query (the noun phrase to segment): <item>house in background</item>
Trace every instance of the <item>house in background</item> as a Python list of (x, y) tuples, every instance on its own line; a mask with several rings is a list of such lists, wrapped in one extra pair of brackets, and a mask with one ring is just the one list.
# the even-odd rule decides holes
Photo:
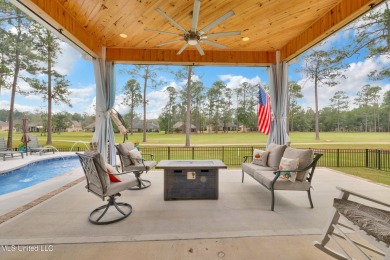
[[(178, 122), (173, 125), (173, 128), (176, 133), (177, 132), (181, 133), (185, 133), (185, 123), (184, 123), (181, 121)], [(196, 132), (196, 128), (192, 123), (191, 125), (191, 132), (195, 133)]]
[(28, 127), (28, 131), (31, 132), (40, 132), (43, 128), (43, 126), (41, 126), (33, 124), (29, 124)]
[(0, 131), (8, 131), (9, 127), (9, 126), (8, 122), (0, 121)]
[[(146, 129), (147, 132), (159, 132), (159, 128), (157, 120), (151, 119), (153, 120), (147, 120), (147, 124)], [(132, 128), (134, 133), (137, 132), (143, 132), (143, 121), (139, 121), (141, 122), (134, 123)], [(130, 133), (130, 128), (129, 131)]]
[(94, 132), (95, 130), (95, 122), (92, 123), (84, 127), (84, 131), (87, 132)]
[(66, 132), (79, 132), (83, 130), (82, 127), (81, 123), (76, 121), (71, 121), (71, 123), (69, 127), (67, 129), (66, 127)]

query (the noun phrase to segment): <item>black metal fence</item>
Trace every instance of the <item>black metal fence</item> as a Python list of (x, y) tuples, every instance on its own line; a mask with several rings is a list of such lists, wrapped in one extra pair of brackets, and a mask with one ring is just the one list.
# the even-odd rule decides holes
[[(222, 160), (228, 167), (238, 167), (240, 166), (245, 155), (251, 155), (254, 148), (265, 150), (265, 147), (257, 146), (222, 146), (208, 147), (204, 146), (186, 147), (163, 146), (155, 147), (143, 146), (140, 150), (144, 153), (153, 154), (156, 161), (165, 160), (194, 160), (215, 159)], [(317, 165), (324, 167), (363, 167), (381, 170), (390, 172), (390, 150), (372, 149), (314, 149), (314, 151), (323, 154)], [(81, 152), (85, 150), (85, 147), (77, 147), (72, 151), (77, 152)], [(62, 152), (69, 152), (69, 148), (63, 148), (59, 147), (58, 150)]]

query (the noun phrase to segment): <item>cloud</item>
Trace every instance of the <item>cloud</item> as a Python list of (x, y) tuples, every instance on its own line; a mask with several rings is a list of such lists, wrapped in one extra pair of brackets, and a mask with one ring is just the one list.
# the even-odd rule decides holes
[(150, 93), (146, 96), (148, 102), (147, 107), (147, 111), (146, 113), (147, 119), (156, 119), (161, 113), (163, 108), (166, 104), (168, 101), (168, 97), (167, 93), (163, 90), (157, 90)]
[[(21, 112), (31, 112), (40, 111), (42, 107), (34, 105), (27, 104), (29, 105), (23, 105), (15, 102), (14, 109)], [(0, 109), (4, 109), (9, 110), (10, 108), (10, 101), (6, 100), (0, 100)]]
[(260, 77), (258, 76), (257, 76), (253, 78), (247, 78), (243, 76), (239, 75), (219, 75), (220, 80), (224, 81), (226, 83), (227, 87), (231, 89), (235, 89), (239, 87), (241, 83), (247, 82), (253, 85), (259, 84), (263, 84)]
[(60, 55), (59, 55), (56, 61), (54, 68), (57, 72), (63, 75), (65, 75), (69, 74), (77, 60), (81, 59), (82, 55), (75, 49), (66, 43), (64, 42), (60, 42), (60, 47), (63, 51), (64, 52)]
[[(386, 84), (383, 82), (373, 82), (368, 79), (368, 73), (374, 70), (380, 70), (385, 64), (389, 62), (385, 57), (377, 57), (377, 58), (373, 58), (362, 61), (350, 63), (349, 67), (345, 73), (346, 79), (340, 79), (339, 84), (333, 87), (322, 86), (318, 88), (318, 101), (319, 109), (329, 106), (330, 100), (334, 95), (336, 91), (344, 91), (350, 98), (350, 109), (356, 107), (353, 101), (358, 91), (360, 91), (361, 87), (367, 84), (374, 86), (378, 86), (382, 87), (381, 94), (390, 89), (390, 84)], [(308, 107), (315, 108), (314, 93), (314, 82), (306, 77), (301, 77), (303, 78), (297, 82), (302, 86), (302, 93), (304, 96), (301, 103), (304, 107)]]

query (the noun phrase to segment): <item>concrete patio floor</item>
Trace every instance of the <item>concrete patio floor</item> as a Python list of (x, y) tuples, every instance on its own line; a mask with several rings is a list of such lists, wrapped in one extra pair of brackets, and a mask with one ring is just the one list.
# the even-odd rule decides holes
[[(241, 184), (241, 170), (220, 170), (219, 200), (163, 201), (163, 172), (155, 170), (148, 173), (144, 178), (152, 181), (152, 187), (138, 191), (124, 191), (118, 201), (130, 203), (133, 207), (133, 213), (123, 221), (105, 226), (96, 226), (88, 222), (88, 215), (95, 208), (103, 203), (100, 199), (86, 191), (84, 181), (54, 196), (34, 207), (0, 224), (0, 259), (48, 259), (52, 258), (67, 259), (72, 257), (80, 259), (104, 259), (108, 257), (132, 259), (313, 259), (327, 259), (328, 256), (313, 246), (311, 241), (318, 240), (330, 213), (334, 197), (339, 196), (336, 186), (345, 187), (383, 201), (390, 201), (390, 190), (388, 186), (380, 185), (325, 168), (317, 168), (312, 183), (314, 189), (312, 193), (315, 209), (310, 209), (306, 192), (276, 191), (275, 212), (270, 211), (270, 192), (248, 176)], [(42, 183), (40, 188), (32, 187), (27, 190), (0, 196), (0, 208), (11, 210), (10, 204), (21, 205), (28, 200), (25, 193), (45, 193), (78, 178), (83, 175), (81, 168), (64, 176)], [(4, 250), (5, 246), (30, 245), (33, 250), (36, 245), (42, 245), (46, 251), (34, 252), (24, 250), (14, 252)], [(2, 170), (21, 161), (14, 159), (0, 165)], [(2, 215), (8, 210), (2, 210)], [(32, 194), (29, 199), (34, 199)], [(51, 155), (43, 155), (47, 158)]]

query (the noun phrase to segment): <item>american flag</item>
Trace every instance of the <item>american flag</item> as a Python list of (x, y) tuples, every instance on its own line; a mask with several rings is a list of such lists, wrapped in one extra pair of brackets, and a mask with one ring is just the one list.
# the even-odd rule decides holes
[(262, 87), (259, 87), (259, 95), (258, 116), (258, 131), (268, 135), (270, 131), (271, 121), (271, 113), (270, 96), (266, 93)]

